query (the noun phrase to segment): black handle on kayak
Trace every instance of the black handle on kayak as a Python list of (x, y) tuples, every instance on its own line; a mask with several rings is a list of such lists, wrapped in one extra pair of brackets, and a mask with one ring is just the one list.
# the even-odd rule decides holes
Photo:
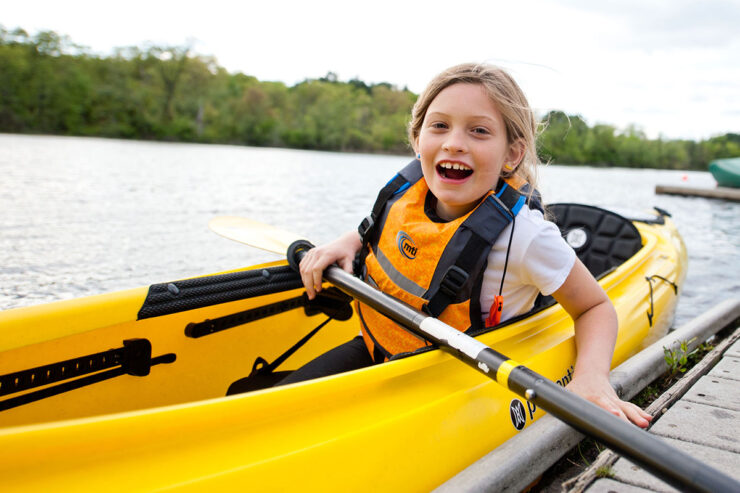
[[(343, 291), (392, 319), (407, 330), (433, 343), (518, 395), (534, 403), (567, 424), (602, 443), (678, 489), (705, 492), (740, 491), (740, 482), (684, 453), (634, 425), (624, 421), (529, 369), (458, 330), (405, 304), (374, 288), (335, 265), (324, 270), (324, 278)], [(303, 239), (291, 244), (288, 250), (288, 261), (293, 268), (297, 268), (303, 256), (313, 245)]]

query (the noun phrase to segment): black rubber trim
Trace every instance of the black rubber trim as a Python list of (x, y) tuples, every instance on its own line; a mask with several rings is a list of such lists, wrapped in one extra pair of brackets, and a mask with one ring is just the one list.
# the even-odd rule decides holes
[(302, 287), (300, 276), (287, 266), (282, 266), (217, 275), (151, 285), (147, 296), (136, 318), (143, 319), (166, 315), (243, 299), (292, 290)]

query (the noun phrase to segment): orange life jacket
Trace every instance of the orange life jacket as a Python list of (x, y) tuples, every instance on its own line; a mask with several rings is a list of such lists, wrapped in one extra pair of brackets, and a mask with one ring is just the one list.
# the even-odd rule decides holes
[[(488, 193), (473, 210), (461, 217), (448, 222), (431, 219), (426, 210), (433, 208), (433, 198), (423, 177), (420, 162), (415, 159), (381, 190), (371, 215), (358, 228), (364, 244), (355, 264), (356, 273), (378, 289), (463, 331), (481, 328), (480, 290), (489, 252), (497, 238), (525, 204), (540, 209), (538, 194), (533, 194), (529, 201), (522, 186), (519, 190), (508, 183), (500, 182), (496, 190)], [(363, 337), (374, 360), (380, 361), (430, 345), (430, 343), (404, 330), (388, 318), (359, 301), (356, 308), (360, 317)]]

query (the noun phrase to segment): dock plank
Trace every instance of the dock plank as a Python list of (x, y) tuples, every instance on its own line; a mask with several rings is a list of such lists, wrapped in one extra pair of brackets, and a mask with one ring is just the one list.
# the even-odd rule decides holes
[[(708, 464), (736, 479), (740, 480), (740, 455), (721, 449), (673, 439), (665, 438), (667, 442), (694, 457)], [(674, 492), (679, 491), (626, 459), (620, 458), (612, 467), (612, 479), (621, 483), (644, 488), (654, 491), (665, 492)], [(623, 491), (620, 487), (612, 491)], [(589, 489), (589, 493), (595, 490)]]
[(734, 382), (740, 381), (740, 357), (734, 357), (725, 355), (725, 356), (709, 373), (710, 376), (731, 380), (736, 381)]
[(681, 186), (656, 185), (655, 190), (655, 194), (665, 194), (672, 195), (691, 196), (736, 201), (740, 201), (740, 189), (726, 187), (706, 188), (701, 188)]
[(720, 408), (740, 411), (740, 386), (736, 380), (721, 378), (713, 376), (710, 374), (703, 377), (683, 396), (682, 400), (695, 403), (712, 405)]
[(589, 493), (613, 493), (617, 492), (622, 493), (643, 493), (653, 491), (639, 487), (626, 484), (609, 479), (601, 479), (592, 485), (589, 489)]
[(740, 412), (709, 405), (691, 402), (679, 401), (670, 408), (651, 429), (651, 432), (657, 435), (723, 449), (740, 454)]

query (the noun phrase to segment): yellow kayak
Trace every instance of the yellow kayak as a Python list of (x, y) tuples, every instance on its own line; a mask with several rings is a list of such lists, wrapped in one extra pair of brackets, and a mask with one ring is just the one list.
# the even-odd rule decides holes
[[(209, 489), (214, 491), (379, 490), (419, 491), (434, 488), (538, 419), (544, 412), (442, 351), (431, 350), (357, 371), (281, 387), (271, 387), (283, 376), (325, 351), (356, 336), (360, 328), (346, 296), (326, 285), (323, 297), (308, 303), (297, 277), (283, 261), (221, 274), (153, 285), (149, 287), (0, 312), (0, 475), (4, 491)], [(613, 367), (665, 333), (670, 324), (687, 265), (685, 246), (670, 218), (661, 212), (629, 221), (610, 212), (584, 206), (564, 205), (554, 208), (557, 222), (581, 259), (595, 273), (617, 309), (620, 327)], [(545, 302), (533, 313), (475, 337), (482, 342), (564, 386), (569, 381), (575, 357), (572, 321), (559, 305)]]

